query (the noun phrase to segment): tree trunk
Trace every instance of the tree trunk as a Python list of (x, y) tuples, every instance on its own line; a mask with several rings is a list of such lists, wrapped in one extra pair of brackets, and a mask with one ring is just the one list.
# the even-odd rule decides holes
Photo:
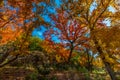
[(71, 42), (70, 51), (68, 58), (67, 63), (71, 63), (70, 62), (72, 56), (72, 53), (74, 49), (73, 42)]
[(92, 63), (92, 59), (90, 59), (89, 49), (86, 48), (87, 58), (87, 70), (90, 72), (92, 72), (92, 66), (93, 68)]
[(8, 51), (7, 53), (6, 51), (5, 54), (4, 52), (0, 58), (0, 64), (2, 64), (6, 59), (9, 55)]
[(73, 48), (71, 48), (70, 51), (68, 58), (68, 61), (67, 62), (69, 63), (71, 59), (73, 50)]
[(109, 75), (111, 78), (111, 80), (116, 80), (116, 77), (114, 71), (111, 67), (109, 63), (104, 61), (103, 59), (104, 64), (106, 69), (109, 74)]
[(6, 62), (2, 64), (0, 64), (0, 68), (3, 67), (8, 64), (16, 60), (19, 56), (19, 55), (18, 53), (15, 57)]
[(2, 53), (1, 54), (0, 61), (0, 65), (7, 59), (10, 54), (10, 52), (14, 51), (14, 48), (11, 48), (7, 50)]
[(105, 61), (105, 57), (104, 53), (102, 49), (98, 43), (98, 42), (94, 36), (94, 39), (93, 39), (97, 50), (102, 57), (100, 58), (102, 59), (106, 69), (108, 73), (111, 78), (111, 80), (116, 80), (116, 77), (114, 71), (111, 67), (110, 63), (109, 63)]

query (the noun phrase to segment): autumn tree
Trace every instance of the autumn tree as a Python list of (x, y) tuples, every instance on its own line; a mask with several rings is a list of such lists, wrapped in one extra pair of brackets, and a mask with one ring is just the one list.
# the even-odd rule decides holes
[(84, 27), (86, 26), (80, 24), (74, 19), (68, 19), (68, 13), (64, 11), (63, 11), (55, 15), (53, 15), (51, 16), (53, 20), (53, 22), (55, 25), (54, 27), (49, 29), (49, 30), (45, 32), (45, 38), (48, 39), (52, 39), (52, 36), (56, 36), (62, 45), (65, 45), (63, 46), (67, 49), (69, 49), (69, 54), (67, 62), (69, 63), (72, 57), (72, 55), (73, 51), (79, 49), (80, 51), (80, 46), (82, 45), (86, 45), (87, 40), (88, 40), (86, 36), (85, 38), (85, 34), (87, 31), (87, 27)]
[(119, 26), (115, 26), (113, 27), (101, 29), (96, 29), (94, 32), (94, 37), (95, 35), (98, 40), (99, 38), (99, 46), (100, 44), (103, 51), (104, 51), (105, 59), (106, 62), (110, 63), (110, 65), (112, 68), (113, 70), (115, 65), (119, 65), (120, 64), (119, 61), (119, 55), (120, 57), (119, 50), (120, 52), (119, 47), (120, 49), (119, 43), (120, 45), (119, 41), (120, 41), (119, 37), (120, 31)]
[[(35, 28), (43, 24), (45, 24), (45, 23), (41, 16), (39, 15), (42, 14), (43, 6), (40, 6), (39, 3), (44, 2), (48, 4), (49, 2), (49, 0), (43, 1), (45, 0), (39, 0), (41, 1), (35, 0), (13, 0), (15, 1), (11, 0), (2, 0), (4, 1), (0, 1), (0, 5), (1, 9), (0, 14), (0, 34), (1, 38), (0, 43), (1, 41), (0, 45), (5, 44), (5, 46), (8, 42), (12, 42), (11, 47), (9, 47), (8, 51), (4, 52), (0, 52), (3, 53), (1, 56), (0, 61), (0, 65), (1, 67), (16, 59), (17, 59), (20, 54), (28, 53), (28, 40), (31, 35), (31, 33), (33, 30)], [(10, 58), (9, 58), (7, 62), (5, 64), (4, 62), (9, 56), (10, 55), (14, 56)], [(15, 53), (14, 54), (14, 55), (11, 54)]]
[(86, 48), (84, 51), (83, 57), (82, 55), (81, 58), (85, 58), (83, 62), (85, 62), (85, 66), (88, 71), (92, 71), (93, 67), (93, 63), (95, 55), (94, 57), (94, 55), (96, 54), (92, 53), (92, 50), (91, 52), (89, 48)]
[(66, 49), (63, 47), (64, 46), (59, 43), (55, 43), (52, 41), (44, 40), (41, 42), (42, 43), (38, 45), (41, 46), (43, 50), (42, 52), (47, 53), (45, 54), (49, 55), (49, 59), (52, 64), (60, 63), (63, 62), (67, 61), (68, 55), (67, 53), (70, 51)]
[[(115, 77), (114, 71), (112, 69), (110, 65), (111, 63), (105, 60), (106, 53), (108, 56), (109, 54), (109, 53), (103, 50), (102, 47), (104, 45), (100, 44), (100, 37), (98, 40), (97, 36), (94, 36), (97, 34), (94, 34), (94, 30), (99, 29), (106, 27), (108, 26), (105, 24), (104, 23), (105, 20), (110, 20), (111, 23), (117, 24), (119, 19), (119, 17), (115, 17), (119, 15), (119, 12), (117, 2), (116, 4), (115, 0), (104, 0), (106, 1), (100, 0), (76, 0), (78, 1), (70, 0), (66, 1), (66, 0), (62, 2), (64, 3), (61, 7), (63, 8), (60, 10), (64, 10), (68, 12), (69, 14), (70, 19), (71, 17), (79, 21), (79, 24), (83, 24), (88, 28), (90, 32), (89, 33), (91, 38), (91, 42), (94, 44), (92, 44), (94, 47), (94, 51), (95, 49), (97, 53), (98, 51), (99, 56), (101, 56), (101, 60), (102, 60), (105, 66), (105, 67), (109, 74), (112, 80), (116, 80)], [(113, 12), (110, 11), (110, 7), (114, 8), (115, 11)]]

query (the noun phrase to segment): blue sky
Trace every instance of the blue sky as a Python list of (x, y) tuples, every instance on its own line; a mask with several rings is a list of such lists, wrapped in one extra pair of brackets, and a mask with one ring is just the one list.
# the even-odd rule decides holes
[[(49, 6), (45, 9), (47, 9), (47, 12), (50, 12), (43, 15), (42, 14), (42, 18), (46, 21), (45, 22), (51, 23), (51, 19), (49, 15), (47, 14), (55, 14), (56, 12), (56, 10), (55, 9), (59, 7), (60, 7), (60, 3), (61, 5), (60, 0), (55, 0), (55, 4), (57, 5), (53, 6)], [(34, 29), (34, 31), (32, 33), (33, 36), (36, 36), (42, 39), (44, 39), (43, 33), (47, 30), (45, 27), (46, 26), (39, 26), (38, 28)], [(53, 37), (53, 41), (56, 41), (57, 40), (58, 42), (57, 37)], [(33, 11), (36, 11), (36, 8), (33, 8)], [(39, 5), (46, 5), (43, 3), (41, 4)]]
[[(33, 36), (36, 36), (42, 39), (44, 39), (43, 33), (47, 30), (46, 29), (44, 26), (41, 26), (35, 29), (34, 30), (32, 33)], [(61, 5), (60, 0), (55, 0), (56, 6), (57, 7), (51, 6), (50, 5), (47, 9), (48, 12), (53, 14), (56, 13), (55, 8), (56, 8), (60, 7), (60, 3)], [(47, 22), (51, 22), (51, 20), (48, 14), (44, 14), (43, 16), (42, 14), (43, 19)], [(91, 5), (90, 12), (91, 12), (95, 9), (96, 3), (95, 2)], [(110, 26), (111, 24), (110, 25), (110, 20), (109, 19), (105, 19), (103, 22), (106, 24), (108, 25), (106, 26)], [(114, 8), (110, 6), (108, 9), (110, 10), (108, 11), (115, 12)], [(59, 42), (58, 38), (54, 36), (53, 39), (53, 41), (58, 42)], [(35, 8), (32, 10), (35, 11)]]

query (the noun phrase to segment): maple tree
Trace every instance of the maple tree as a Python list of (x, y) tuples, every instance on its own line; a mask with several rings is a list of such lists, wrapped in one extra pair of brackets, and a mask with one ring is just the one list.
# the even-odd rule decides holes
[(68, 13), (64, 11), (57, 14), (58, 15), (53, 15), (51, 16), (55, 24), (55, 25), (54, 27), (49, 29), (49, 30), (45, 32), (45, 38), (48, 40), (52, 40), (52, 35), (58, 36), (57, 37), (59, 41), (60, 39), (60, 42), (64, 47), (69, 49), (69, 54), (67, 62), (70, 62), (70, 60), (72, 57), (72, 55), (73, 51), (79, 49), (80, 51), (80, 45), (88, 46), (87, 45), (86, 43), (88, 39), (89, 38), (85, 37), (85, 33), (87, 32), (87, 28), (83, 25), (79, 24), (76, 20), (72, 19), (68, 19), (67, 14)]
[[(39, 3), (44, 2), (49, 3), (49, 0), (43, 1), (45, 0), (39, 0), (41, 1), (35, 0), (17, 0), (11, 1), (13, 0), (8, 0), (6, 1), (2, 0), (0, 3), (1, 8), (0, 15), (0, 37), (1, 35), (0, 45), (5, 45), (10, 42), (12, 42), (13, 43), (6, 53), (4, 53), (3, 52), (2, 57), (0, 61), (1, 67), (18, 58), (19, 55), (22, 54), (28, 53), (28, 40), (31, 35), (31, 33), (33, 30), (35, 28), (43, 24), (45, 24), (45, 23), (41, 16), (39, 15), (42, 14), (43, 6), (42, 7), (38, 5)], [(8, 61), (5, 63), (3, 62), (10, 56), (8, 55), (13, 55), (13, 58), (12, 58)], [(33, 8), (36, 8), (34, 12), (33, 9)]]
[[(107, 25), (103, 23), (106, 19), (110, 20), (110, 21), (113, 26), (114, 23), (114, 26), (117, 25), (119, 26), (119, 17), (116, 17), (119, 15), (118, 4), (114, 1), (116, 0), (104, 0), (106, 1), (100, 0), (80, 0), (76, 1), (72, 0), (67, 0), (69, 1), (63, 1), (64, 4), (60, 7), (62, 7), (61, 10), (61, 11), (65, 11), (64, 10), (68, 12), (69, 19), (70, 18), (72, 18), (78, 20), (80, 25), (84, 24), (89, 30), (89, 33), (91, 38), (91, 42), (89, 42), (93, 45), (91, 46), (94, 46), (94, 51), (95, 49), (97, 53), (98, 52), (101, 57), (101, 59), (103, 62), (105, 66), (105, 67), (109, 74), (112, 80), (116, 80), (115, 77), (115, 75), (113, 69), (112, 69), (110, 64), (111, 64), (110, 62), (105, 60), (105, 57), (110, 54), (108, 52), (104, 52), (107, 50), (103, 50), (102, 47), (103, 46), (102, 43), (100, 44), (101, 40), (105, 33), (103, 33), (102, 37), (97, 38), (97, 36), (94, 32), (95, 29), (99, 29), (107, 27)], [(113, 12), (110, 11), (109, 8), (110, 7), (114, 8), (115, 11)], [(113, 39), (115, 41), (111, 36), (109, 39)], [(109, 34), (115, 33), (111, 31), (111, 33)], [(117, 37), (113, 35), (115, 38), (119, 38)], [(102, 34), (102, 31), (101, 32)], [(107, 49), (107, 46), (106, 47)]]

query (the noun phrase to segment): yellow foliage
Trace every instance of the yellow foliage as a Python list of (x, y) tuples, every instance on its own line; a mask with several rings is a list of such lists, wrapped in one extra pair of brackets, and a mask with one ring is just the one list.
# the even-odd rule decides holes
[(58, 55), (54, 56), (56, 57), (56, 60), (59, 64), (59, 62), (63, 62), (61, 60), (61, 57)]

